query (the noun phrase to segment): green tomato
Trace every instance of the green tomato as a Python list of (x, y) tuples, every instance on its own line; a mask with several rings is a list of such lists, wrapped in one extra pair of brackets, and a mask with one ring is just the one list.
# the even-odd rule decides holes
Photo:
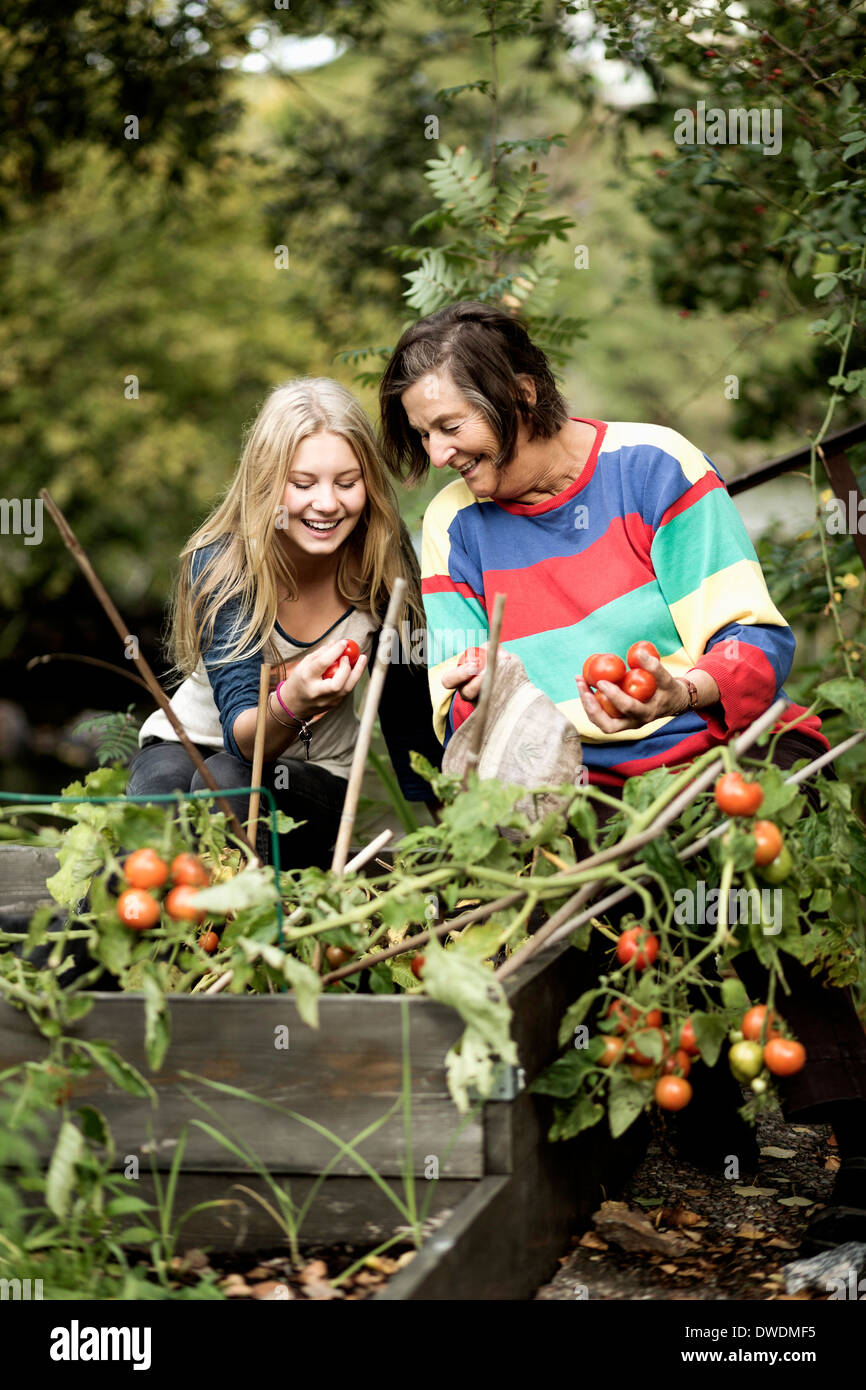
[(752, 1091), (757, 1094), (763, 1094), (767, 1088), (767, 1080), (765, 1076), (758, 1076), (751, 1080), (750, 1085)]
[(764, 1067), (763, 1051), (759, 1043), (751, 1041), (742, 1041), (734, 1044), (729, 1050), (728, 1059), (731, 1071), (737, 1080), (741, 1082), (752, 1081)]
[(771, 884), (782, 884), (790, 875), (793, 868), (793, 860), (787, 845), (783, 845), (778, 855), (767, 865), (757, 868), (757, 872), (763, 880)]
[(731, 1029), (728, 1034), (729, 1041), (732, 1043), (737, 1043), (743, 1041), (743, 1034), (741, 1030), (737, 1029)]

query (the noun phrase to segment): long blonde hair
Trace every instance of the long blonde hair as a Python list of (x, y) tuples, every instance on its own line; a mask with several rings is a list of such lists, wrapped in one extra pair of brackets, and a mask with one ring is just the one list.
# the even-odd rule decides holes
[[(226, 602), (238, 601), (238, 612), (230, 642), (215, 664), (222, 665), (268, 650), (277, 657), (269, 638), (277, 616), (279, 587), (286, 587), (292, 600), (298, 597), (296, 575), (277, 534), (276, 518), (281, 507), (294, 455), (302, 441), (324, 430), (344, 438), (361, 466), (367, 497), (363, 513), (341, 549), (337, 573), (337, 589), (344, 602), (367, 609), (382, 620), (394, 580), (402, 575), (408, 582), (407, 601), (411, 625), (424, 628), (419, 566), (391, 485), (381, 461), (372, 427), (358, 401), (339, 383), (327, 378), (298, 378), (273, 388), (248, 432), (236, 474), (223, 499), (184, 546), (169, 622), (168, 646), (174, 663), (172, 675), (189, 676), (212, 642), (216, 615)], [(192, 558), (194, 552), (218, 543), (193, 583)]]

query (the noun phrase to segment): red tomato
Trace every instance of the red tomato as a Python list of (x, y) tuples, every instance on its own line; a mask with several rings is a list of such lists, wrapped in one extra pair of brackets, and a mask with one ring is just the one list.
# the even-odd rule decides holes
[(642, 669), (641, 658), (647, 655), (659, 660), (659, 652), (653, 643), (647, 640), (642, 640), (635, 643), (629, 648), (626, 660), (629, 668)]
[(487, 654), (485, 648), (473, 647), (464, 651), (458, 659), (458, 667), (465, 664), (472, 663), (477, 664), (482, 672), (486, 668)]
[(182, 884), (172, 888), (166, 896), (164, 905), (169, 916), (176, 920), (195, 921), (202, 921), (206, 914), (203, 910), (196, 907), (196, 900), (198, 896), (198, 889), (188, 884)]
[(618, 1058), (622, 1051), (624, 1046), (624, 1042), (621, 1038), (613, 1037), (606, 1037), (604, 1044), (604, 1050), (599, 1060), (599, 1065), (605, 1066), (609, 1066)]
[(806, 1051), (802, 1044), (794, 1040), (781, 1037), (773, 1037), (768, 1041), (763, 1050), (764, 1061), (769, 1071), (776, 1075), (785, 1076), (793, 1074), (801, 1070), (806, 1060)]
[[(744, 1014), (741, 1027), (744, 1039), (752, 1041), (759, 1040), (767, 1012), (767, 1006), (762, 1004), (751, 1008)], [(767, 1025), (767, 1038), (776, 1035), (776, 1015), (771, 1010)]]
[(413, 956), (410, 967), (417, 980), (421, 978), (426, 959), (424, 954)]
[(348, 659), (350, 668), (354, 668), (360, 655), (360, 649), (357, 643), (352, 639), (346, 639), (345, 647), (341, 656), (326, 669), (321, 678), (323, 679), (330, 679), (337, 673), (340, 663), (344, 657)]
[(679, 1047), (692, 1056), (699, 1056), (699, 1048), (697, 1044), (693, 1026), (691, 1019), (687, 1019), (680, 1030), (679, 1043)]
[(763, 800), (763, 791), (758, 783), (746, 781), (739, 772), (731, 772), (720, 776), (715, 785), (714, 794), (717, 805), (724, 814), (730, 816), (750, 816), (755, 814)]
[(207, 872), (200, 860), (194, 855), (188, 852), (182, 852), (175, 857), (172, 863), (170, 871), (171, 879), (174, 885), (203, 886), (207, 885), (209, 881)]
[(639, 668), (628, 671), (623, 681), (621, 687), (624, 693), (645, 704), (654, 694), (657, 688), (656, 680), (650, 672)]
[(680, 1074), (684, 1077), (688, 1077), (691, 1067), (691, 1059), (687, 1051), (681, 1048), (676, 1050), (674, 1054), (669, 1054), (664, 1060), (662, 1069), (665, 1074)]
[(659, 945), (658, 937), (647, 931), (645, 927), (638, 925), (622, 933), (617, 944), (616, 952), (618, 961), (623, 965), (633, 964), (636, 970), (641, 971), (654, 962), (658, 955)]
[(622, 1033), (631, 1030), (639, 1016), (639, 1010), (626, 1004), (621, 999), (613, 1000), (607, 1011), (606, 1017), (616, 1019), (617, 1032)]
[(218, 936), (216, 932), (211, 930), (203, 934), (198, 943), (207, 954), (212, 954), (216, 952), (220, 944)]
[(763, 866), (770, 864), (777, 858), (781, 851), (784, 843), (782, 835), (777, 826), (772, 822), (764, 820), (757, 820), (751, 829), (756, 841), (755, 864)]
[(685, 1078), (671, 1075), (664, 1075), (657, 1081), (654, 1091), (655, 1099), (660, 1108), (673, 1111), (679, 1110), (685, 1107), (691, 1100), (693, 1093), (691, 1085)]
[(133, 887), (145, 889), (161, 887), (167, 880), (169, 871), (166, 862), (151, 848), (142, 848), (130, 854), (126, 860), (124, 867), (124, 872), (127, 882)]
[(618, 686), (626, 675), (626, 666), (620, 657), (610, 653), (593, 655), (588, 658), (583, 665), (583, 678), (589, 686), (597, 686), (600, 680), (607, 680)]
[(595, 692), (595, 697), (599, 703), (604, 712), (611, 718), (618, 719), (622, 717), (621, 713), (607, 696), (601, 692)]
[(150, 893), (140, 888), (130, 888), (121, 893), (117, 901), (117, 915), (126, 926), (134, 930), (144, 930), (155, 925), (160, 920), (160, 905)]
[(329, 945), (325, 951), (325, 957), (328, 964), (331, 968), (335, 970), (346, 964), (351, 957), (351, 953), (343, 948), (335, 945)]

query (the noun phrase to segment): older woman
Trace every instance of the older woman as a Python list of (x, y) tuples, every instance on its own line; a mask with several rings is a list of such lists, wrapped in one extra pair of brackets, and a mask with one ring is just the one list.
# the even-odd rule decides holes
[[(422, 550), (424, 602), (431, 641), (430, 679), (436, 734), (444, 744), (472, 711), (482, 683), (478, 666), (453, 664), (468, 632), (483, 640), (494, 595), (507, 594), (501, 644), (520, 657), (531, 680), (556, 703), (580, 732), (589, 780), (615, 792), (631, 776), (654, 767), (684, 763), (745, 728), (778, 697), (793, 660), (794, 636), (770, 598), (756, 555), (720, 474), (705, 454), (674, 430), (651, 424), (606, 422), (569, 415), (546, 358), (519, 321), (490, 305), (469, 302), (447, 307), (417, 322), (402, 335), (379, 386), (385, 458), (394, 473), (416, 483), (431, 464), (451, 478), (426, 509)], [(816, 1245), (866, 1236), (866, 1040), (847, 991), (823, 989), (798, 963), (786, 958), (786, 974), (794, 989), (778, 1004), (809, 1052), (809, 1065), (786, 1086), (786, 1117), (834, 1124), (843, 1160), (831, 1220), (813, 1234)], [(743, 1098), (718, 1066), (681, 1118), (682, 1152), (719, 1170), (726, 1154), (758, 1155), (733, 1111)], [(640, 662), (655, 678), (656, 692), (643, 703), (602, 678), (594, 695), (580, 673), (592, 653), (624, 653), (637, 641), (653, 642), (661, 659), (646, 654)], [(829, 746), (814, 715), (779, 736), (774, 759), (784, 768)], [(745, 952), (736, 965), (753, 997), (761, 997), (766, 978), (757, 960)], [(718, 1090), (727, 1086), (730, 1106), (723, 1120)], [(784, 721), (799, 720), (803, 707), (789, 704)]]

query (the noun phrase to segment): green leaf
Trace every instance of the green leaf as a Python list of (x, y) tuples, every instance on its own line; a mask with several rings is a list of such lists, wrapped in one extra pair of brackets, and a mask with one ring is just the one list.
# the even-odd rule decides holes
[(586, 1049), (572, 1048), (568, 1053), (557, 1059), (534, 1080), (528, 1089), (533, 1093), (550, 1095), (559, 1098), (568, 1098), (577, 1094), (591, 1065)]
[(145, 999), (145, 1047), (149, 1065), (153, 1072), (160, 1069), (170, 1042), (171, 1030), (171, 1022), (165, 993), (154, 962), (146, 961), (142, 967), (142, 978), (141, 982)]
[(750, 1006), (750, 1000), (740, 980), (736, 978), (725, 978), (721, 984), (721, 994), (723, 1003), (726, 1009), (734, 1011), (744, 1011)]
[(722, 1015), (697, 1012), (691, 1015), (696, 1040), (702, 1059), (707, 1066), (715, 1066), (727, 1036), (727, 1025)]
[(110, 1200), (106, 1206), (106, 1215), (111, 1216), (125, 1215), (138, 1212), (153, 1211), (157, 1209), (154, 1205), (137, 1195), (131, 1193), (121, 1195)]
[(77, 1187), (76, 1164), (83, 1160), (85, 1153), (83, 1136), (78, 1127), (66, 1119), (61, 1126), (48, 1169), (45, 1193), (46, 1203), (54, 1215), (63, 1221), (67, 1217), (72, 1197)]
[(394, 994), (394, 983), (386, 961), (383, 961), (370, 969), (368, 973), (370, 982), (371, 992), (375, 994)]
[(866, 727), (866, 683), (855, 677), (839, 677), (817, 685), (817, 694), (829, 705), (839, 707), (852, 717), (860, 727)]
[(79, 823), (71, 826), (65, 834), (58, 852), (59, 870), (46, 880), (46, 887), (53, 898), (62, 906), (73, 910), (85, 896), (92, 877), (105, 863), (107, 848), (99, 832), (90, 825)]
[(446, 1059), (449, 1087), (459, 1111), (466, 1114), (470, 1106), (469, 1087), (474, 1087), (479, 1095), (488, 1095), (493, 1081), (494, 1060), (499, 1059), (508, 1064), (517, 1065), (516, 1045), (510, 1035), (511, 1010), (504, 990), (491, 971), (479, 963), (456, 952), (443, 950), (432, 940), (427, 948), (423, 984), (428, 996), (455, 1009), (468, 1026), (460, 1042), (450, 1049)]
[(114, 1141), (107, 1121), (102, 1113), (94, 1107), (89, 1105), (77, 1107), (76, 1112), (80, 1116), (82, 1132), (88, 1144), (101, 1146), (107, 1149), (111, 1156), (114, 1152)]
[(312, 1028), (318, 1028), (318, 1001), (321, 990), (321, 978), (317, 972), (296, 957), (286, 954), (283, 959), (283, 974), (293, 989), (293, 994), (301, 1019)]
[(112, 1082), (131, 1095), (149, 1099), (156, 1105), (157, 1097), (153, 1088), (140, 1072), (116, 1053), (111, 1043), (103, 1040), (86, 1041), (80, 1038), (77, 1044), (91, 1055)]
[(592, 1127), (600, 1121), (604, 1115), (604, 1106), (585, 1097), (581, 1097), (575, 1104), (567, 1108), (561, 1105), (556, 1105), (556, 1117), (548, 1133), (549, 1140), (567, 1140), (575, 1137), (584, 1130)]
[(210, 914), (224, 914), (230, 911), (235, 911), (277, 901), (278, 895), (273, 870), (264, 866), (257, 866), (244, 870), (225, 882), (202, 890), (197, 894), (196, 905)]
[(651, 1081), (638, 1082), (623, 1072), (615, 1071), (611, 1076), (608, 1106), (609, 1126), (612, 1137), (617, 1138), (626, 1131), (643, 1110), (652, 1095), (653, 1086)]

